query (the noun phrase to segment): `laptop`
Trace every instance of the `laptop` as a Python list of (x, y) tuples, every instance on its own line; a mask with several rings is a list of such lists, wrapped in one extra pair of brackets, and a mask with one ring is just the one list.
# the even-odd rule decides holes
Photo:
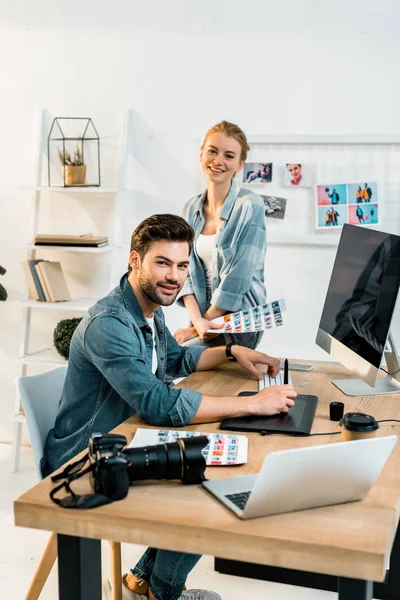
[(346, 503), (363, 499), (379, 475), (397, 442), (397, 435), (346, 442), (341, 442), (273, 452), (267, 455), (258, 474), (202, 482), (203, 487), (241, 519), (248, 519), (336, 504)]

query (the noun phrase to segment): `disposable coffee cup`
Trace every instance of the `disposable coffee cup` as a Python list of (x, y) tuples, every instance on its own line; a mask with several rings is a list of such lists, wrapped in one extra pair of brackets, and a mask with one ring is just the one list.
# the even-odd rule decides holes
[(346, 413), (340, 421), (339, 425), (341, 426), (342, 441), (349, 441), (369, 438), (376, 437), (379, 424), (373, 416), (363, 413), (354, 412), (350, 413)]

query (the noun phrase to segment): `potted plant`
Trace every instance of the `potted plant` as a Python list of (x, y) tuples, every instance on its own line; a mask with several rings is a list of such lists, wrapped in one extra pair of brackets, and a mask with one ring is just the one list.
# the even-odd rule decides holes
[(69, 151), (65, 150), (63, 154), (58, 148), (58, 155), (61, 163), (64, 169), (64, 181), (65, 185), (84, 185), (86, 177), (86, 167), (83, 162), (82, 151), (78, 144), (72, 158)]
[(69, 352), (72, 336), (76, 328), (82, 319), (83, 318), (73, 318), (71, 319), (65, 319), (60, 321), (57, 325), (54, 331), (53, 335), (53, 339), (54, 345), (57, 351), (61, 356), (67, 360), (69, 359)]

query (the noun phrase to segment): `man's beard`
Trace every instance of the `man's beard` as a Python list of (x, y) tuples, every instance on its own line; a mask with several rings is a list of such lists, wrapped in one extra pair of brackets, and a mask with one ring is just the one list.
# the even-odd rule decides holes
[[(178, 281), (168, 280), (160, 281), (155, 284), (153, 283), (145, 270), (141, 268), (138, 275), (138, 283), (141, 290), (153, 303), (163, 306), (168, 306), (173, 304), (182, 286)], [(176, 286), (176, 293), (170, 296), (164, 295), (158, 286), (167, 285)]]

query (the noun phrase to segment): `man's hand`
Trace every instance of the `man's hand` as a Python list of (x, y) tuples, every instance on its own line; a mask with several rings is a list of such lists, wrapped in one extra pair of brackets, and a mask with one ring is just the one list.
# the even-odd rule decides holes
[(209, 329), (220, 329), (224, 328), (225, 324), (224, 323), (218, 324), (213, 323), (205, 318), (198, 318), (193, 324), (196, 330), (198, 335), (203, 342), (209, 341), (209, 340), (214, 338), (218, 333), (215, 334), (207, 333)]
[(280, 361), (276, 358), (269, 356), (264, 353), (237, 345), (233, 345), (231, 348), (232, 355), (236, 358), (239, 364), (252, 375), (257, 379), (262, 379), (263, 375), (256, 366), (258, 364), (263, 364), (268, 366), (268, 374), (273, 377), (276, 377), (280, 369)]
[(184, 328), (176, 330), (173, 336), (179, 344), (182, 344), (187, 341), (196, 337), (198, 337), (198, 333), (194, 327), (187, 327), (189, 328)]
[(297, 395), (292, 385), (287, 384), (285, 385), (278, 385), (265, 388), (252, 397), (251, 398), (252, 405), (250, 414), (257, 415), (272, 416), (283, 412), (287, 413), (290, 407), (294, 406)]

